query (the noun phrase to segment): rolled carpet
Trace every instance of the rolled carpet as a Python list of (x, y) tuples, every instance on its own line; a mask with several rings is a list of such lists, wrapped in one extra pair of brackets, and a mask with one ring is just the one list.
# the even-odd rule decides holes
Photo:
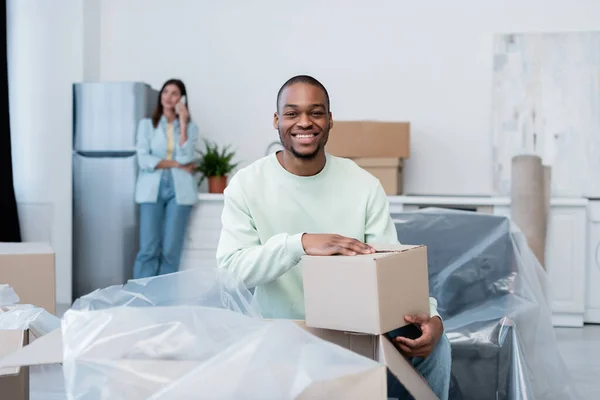
[(512, 158), (511, 183), (511, 218), (525, 235), (529, 246), (541, 265), (545, 267), (545, 249), (550, 196), (550, 183), (545, 183), (550, 177), (550, 169), (545, 169), (539, 156), (533, 155), (519, 155)]

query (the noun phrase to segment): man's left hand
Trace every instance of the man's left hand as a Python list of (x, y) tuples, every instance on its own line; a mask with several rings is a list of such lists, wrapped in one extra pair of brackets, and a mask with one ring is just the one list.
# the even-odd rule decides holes
[(418, 325), (422, 331), (422, 335), (418, 338), (414, 340), (403, 337), (398, 337), (394, 338), (394, 342), (404, 354), (409, 357), (420, 357), (425, 358), (429, 356), (442, 336), (443, 332), (443, 324), (440, 318), (436, 316), (430, 318), (426, 315), (422, 316), (408, 316), (404, 318), (408, 323), (412, 323)]

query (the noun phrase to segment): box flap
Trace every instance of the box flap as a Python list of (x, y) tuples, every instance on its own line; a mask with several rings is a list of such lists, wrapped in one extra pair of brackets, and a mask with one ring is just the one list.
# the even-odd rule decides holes
[[(61, 329), (57, 329), (37, 339), (30, 344), (6, 355), (5, 357), (0, 358), (0, 369), (8, 367), (15, 367), (39, 365), (52, 364), (58, 364), (62, 362), (63, 353), (62, 338), (62, 334)], [(0, 333), (7, 331), (0, 331)]]
[[(119, 394), (120, 398), (147, 399), (181, 399), (193, 397), (192, 393), (197, 390), (199, 377), (207, 380), (201, 384), (211, 390), (212, 398), (233, 398), (231, 393), (240, 393), (242, 389), (225, 385), (226, 379), (215, 379), (216, 373), (211, 370), (207, 371), (203, 366), (206, 362), (181, 360), (155, 360), (117, 359), (101, 365), (97, 364), (98, 369), (94, 369), (91, 373), (89, 382), (75, 382), (72, 394), (76, 397), (89, 392), (90, 388), (99, 389), (97, 385), (101, 384), (105, 393)], [(294, 384), (307, 385), (306, 389), (298, 394), (295, 399), (302, 400), (343, 398), (360, 400), (364, 399), (383, 400), (387, 398), (386, 375), (385, 367), (378, 365), (361, 373), (351, 374), (335, 379), (326, 379), (310, 382), (310, 376)], [(258, 395), (255, 388), (247, 388), (246, 398), (252, 398)], [(232, 375), (239, 375), (246, 366), (233, 367)], [(265, 383), (261, 381), (256, 387), (264, 387)], [(221, 364), (215, 370), (222, 370)]]
[(373, 360), (376, 358), (377, 353), (376, 336), (369, 334), (318, 328), (311, 327), (307, 326), (305, 320), (292, 320), (300, 327), (310, 333), (322, 339), (341, 346), (363, 356)]
[[(304, 321), (295, 320), (294, 322), (307, 331), (316, 336), (324, 340), (329, 341), (353, 351), (366, 357), (377, 361), (386, 366), (402, 383), (413, 396), (417, 399), (432, 400), (436, 400), (437, 398), (426, 381), (402, 355), (384, 335), (376, 335), (361, 334), (325, 329), (308, 327)], [(366, 398), (376, 398), (374, 397), (363, 397)]]
[[(22, 349), (27, 341), (27, 337), (28, 331), (20, 330), (0, 330), (0, 359), (20, 349)], [(2, 367), (0, 364), (0, 376), (14, 376), (19, 374), (20, 370), (20, 366), (16, 366)]]
[(378, 253), (399, 252), (403, 252), (411, 250), (416, 248), (425, 247), (424, 245), (415, 245), (395, 244), (370, 244)]
[(332, 259), (332, 257), (338, 257), (342, 258), (346, 262), (352, 262), (355, 260), (364, 260), (364, 258), (368, 258), (375, 259), (383, 257), (388, 256), (388, 253), (399, 253), (422, 247), (427, 247), (424, 245), (414, 245), (392, 244), (371, 244), (372, 247), (375, 248), (376, 252), (375, 254), (360, 254), (352, 257), (348, 256), (341, 255), (325, 256), (303, 255), (301, 258), (304, 260), (319, 259)]
[(387, 399), (387, 393), (386, 368), (382, 366), (357, 374), (348, 375), (335, 379), (314, 382), (295, 399), (299, 400), (330, 399), (374, 399)]
[(431, 389), (427, 382), (412, 366), (401, 354), (385, 336), (380, 334), (378, 344), (378, 361), (386, 365), (392, 374), (396, 376), (399, 380), (415, 399), (424, 400), (438, 400), (438, 398)]

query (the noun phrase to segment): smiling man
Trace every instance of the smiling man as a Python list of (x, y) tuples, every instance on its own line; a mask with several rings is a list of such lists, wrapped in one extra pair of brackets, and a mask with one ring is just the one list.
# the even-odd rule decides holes
[[(222, 218), (222, 230), (217, 252), (218, 267), (227, 268), (243, 279), (248, 288), (255, 288), (255, 295), (265, 318), (304, 319), (304, 299), (301, 270), (298, 265), (302, 255), (344, 255), (369, 254), (375, 251), (369, 244), (398, 244), (397, 234), (389, 212), (388, 200), (379, 181), (352, 161), (327, 154), (325, 148), (333, 122), (327, 91), (321, 83), (309, 76), (301, 75), (289, 79), (279, 90), (273, 124), (285, 149), (261, 159), (235, 174), (225, 192), (225, 200)], [(407, 316), (407, 321), (420, 325), (422, 335), (418, 339), (394, 338), (395, 344), (412, 362), (425, 378), (440, 399), (448, 399), (451, 360), (449, 342), (444, 334), (435, 299), (430, 298), (430, 316)], [(407, 394), (397, 380), (389, 375), (388, 390), (391, 397), (406, 398)], [(345, 284), (340, 276), (340, 285)]]

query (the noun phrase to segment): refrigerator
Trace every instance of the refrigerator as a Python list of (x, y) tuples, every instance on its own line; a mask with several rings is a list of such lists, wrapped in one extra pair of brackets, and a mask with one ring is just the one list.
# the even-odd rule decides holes
[(78, 298), (97, 289), (123, 284), (132, 277), (133, 265), (139, 244), (139, 213), (134, 198), (138, 169), (135, 149), (137, 128), (140, 120), (150, 116), (158, 98), (158, 92), (143, 82), (74, 83), (73, 91), (73, 298)]

